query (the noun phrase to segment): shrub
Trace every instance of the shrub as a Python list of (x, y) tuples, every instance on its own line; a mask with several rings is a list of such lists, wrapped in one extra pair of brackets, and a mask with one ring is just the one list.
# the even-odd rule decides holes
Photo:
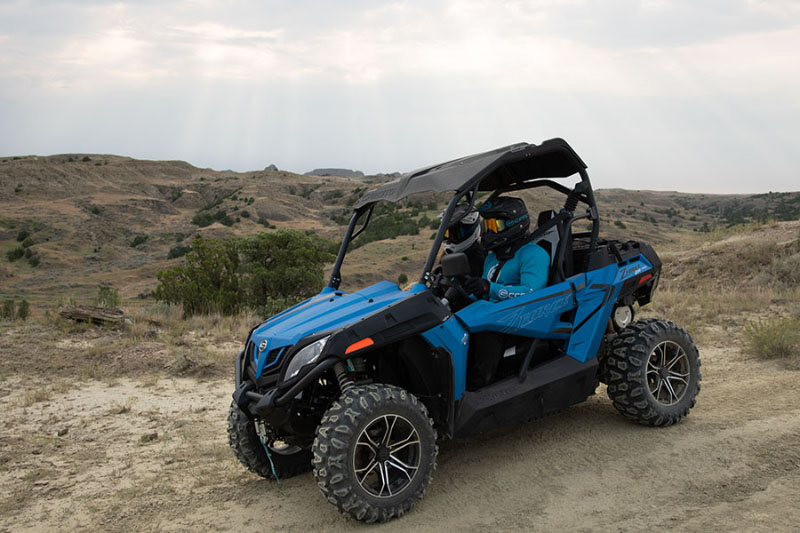
[(189, 246), (181, 245), (177, 245), (169, 249), (168, 255), (168, 259), (172, 259), (181, 257), (187, 254), (192, 248)]
[(29, 248), (29, 247), (34, 245), (35, 244), (32, 238), (30, 237), (26, 237), (22, 242), (22, 247), (25, 248)]
[(96, 206), (92, 206), (90, 212), (95, 215), (99, 215), (101, 212), (101, 211), (100, 207)]
[(182, 242), (185, 238), (184, 234), (182, 233), (176, 233), (175, 238), (176, 242)]
[(268, 228), (270, 227), (270, 223), (266, 218), (262, 217), (260, 217), (257, 222), (262, 225)]
[(793, 318), (774, 318), (763, 321), (753, 322), (745, 327), (745, 336), (752, 352), (760, 358), (769, 359), (784, 359), (800, 357), (800, 320)]
[(240, 212), (240, 216), (243, 218), (250, 218), (251, 215), (249, 211), (245, 210), (244, 210)]
[(91, 160), (92, 159), (88, 156), (84, 156), (81, 161), (86, 162), (90, 162)]
[(17, 318), (24, 321), (28, 318), (29, 314), (29, 303), (24, 299), (18, 304), (17, 313)]
[(614, 225), (625, 230), (626, 226), (622, 221), (618, 220), (617, 219), (614, 223)]
[(242, 263), (240, 283), (243, 298), (250, 307), (258, 310), (268, 304), (270, 298), (292, 301), (298, 301), (317, 294), (324, 285), (324, 265), (335, 258), (330, 251), (336, 244), (315, 235), (310, 235), (294, 230), (282, 230), (272, 233), (263, 233), (241, 240), (238, 247), (242, 257)]
[(15, 315), (14, 311), (15, 305), (14, 301), (10, 299), (6, 299), (3, 303), (2, 308), (0, 308), (0, 317), (6, 319), (13, 319)]
[(216, 213), (212, 214), (207, 211), (202, 211), (196, 214), (192, 219), (192, 223), (200, 227), (206, 227), (217, 221), (227, 226), (230, 226), (234, 224), (234, 220), (226, 213), (222, 210), (218, 210)]
[(408, 282), (408, 278), (406, 274), (405, 273), (401, 273), (398, 277), (398, 282), (400, 286), (404, 285)]
[(23, 247), (20, 246), (11, 250), (7, 251), (6, 255), (9, 262), (15, 261), (23, 256), (25, 251)]
[(254, 203), (255, 199), (254, 197), (250, 197), (247, 202), (247, 205), (252, 205)]
[(19, 231), (17, 236), (16, 239), (18, 242), (22, 242), (30, 236), (30, 232), (25, 229), (23, 229)]
[(239, 262), (235, 239), (225, 240), (196, 238), (192, 244), (192, 249), (185, 257), (183, 264), (157, 273), (159, 284), (154, 292), (155, 299), (168, 303), (182, 304), (185, 315), (207, 314), (215, 312), (228, 315), (236, 313), (240, 309), (238, 268)]
[(41, 260), (39, 256), (37, 255), (32, 255), (28, 260), (29, 263), (31, 267), (36, 267), (40, 264)]
[(118, 291), (112, 287), (104, 286), (100, 286), (94, 301), (97, 306), (108, 308), (115, 308), (119, 307), (121, 300)]
[(137, 247), (142, 244), (148, 240), (148, 236), (146, 235), (140, 234), (136, 236), (135, 236), (133, 240), (129, 243), (130, 247)]

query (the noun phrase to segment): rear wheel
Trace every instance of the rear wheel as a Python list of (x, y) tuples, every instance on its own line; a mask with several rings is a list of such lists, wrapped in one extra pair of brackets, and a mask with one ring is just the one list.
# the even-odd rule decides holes
[(677, 422), (686, 416), (695, 403), (701, 380), (699, 353), (691, 337), (683, 328), (665, 320), (648, 319), (635, 322), (627, 327), (613, 340), (606, 356), (603, 374), (608, 387), (608, 394), (614, 405), (624, 416), (641, 424), (655, 426), (666, 426)]
[(366, 522), (382, 522), (401, 515), (412, 507), (422, 496), (431, 479), (437, 453), (436, 434), (425, 407), (415, 396), (395, 386), (375, 384), (355, 387), (345, 392), (328, 410), (322, 418), (312, 449), (314, 472), (318, 485), (326, 497), (342, 514)]
[(279, 479), (291, 477), (311, 470), (311, 454), (308, 450), (295, 446), (288, 445), (278, 441), (267, 443), (272, 461), (271, 465), (264, 448), (256, 431), (254, 422), (246, 417), (234, 401), (230, 407), (228, 419), (228, 431), (229, 443), (240, 463), (254, 473), (268, 479), (274, 479), (276, 474)]

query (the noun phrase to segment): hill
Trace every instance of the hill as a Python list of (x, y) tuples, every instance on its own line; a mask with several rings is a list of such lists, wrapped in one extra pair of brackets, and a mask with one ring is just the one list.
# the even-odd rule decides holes
[[(43, 157), (7, 157), (0, 160), (0, 296), (22, 296), (47, 300), (77, 298), (93, 294), (100, 283), (115, 286), (126, 299), (146, 295), (155, 287), (155, 274), (173, 263), (194, 236), (241, 236), (284, 228), (307, 230), (336, 241), (342, 237), (350, 208), (362, 193), (393, 176), (384, 175), (360, 177), (310, 176), (277, 170), (238, 172), (201, 169), (181, 161), (147, 161), (112, 155), (65, 154)], [(705, 195), (601, 188), (596, 192), (605, 236), (634, 238), (661, 245), (747, 221), (788, 220), (800, 217), (800, 193), (773, 193), (757, 195)], [(425, 194), (385, 208), (383, 216), (415, 220), (418, 234), (373, 241), (352, 251), (345, 264), (343, 289), (351, 289), (379, 279), (396, 279), (401, 272), (415, 280), (423, 264), (436, 217), (447, 201), (448, 195)], [(541, 189), (521, 193), (533, 215), (542, 209), (559, 208), (564, 198)], [(22, 256), (10, 262), (8, 254)], [(602, 187), (602, 181), (595, 180), (594, 187)]]

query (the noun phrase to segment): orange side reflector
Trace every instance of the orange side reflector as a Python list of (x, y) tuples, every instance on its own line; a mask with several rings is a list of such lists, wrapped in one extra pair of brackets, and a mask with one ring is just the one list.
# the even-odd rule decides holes
[(374, 344), (374, 342), (371, 338), (367, 337), (350, 345), (346, 350), (345, 353), (346, 354), (365, 348)]
[(646, 274), (640, 279), (638, 284), (640, 285), (646, 282), (652, 278), (654, 276), (651, 274)]

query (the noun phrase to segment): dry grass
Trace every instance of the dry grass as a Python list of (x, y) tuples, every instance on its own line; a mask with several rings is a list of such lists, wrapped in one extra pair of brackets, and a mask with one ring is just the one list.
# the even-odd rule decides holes
[(791, 367), (796, 368), (800, 367), (800, 318), (773, 318), (754, 322), (745, 327), (745, 336), (751, 352), (762, 359), (777, 359), (781, 360)]

